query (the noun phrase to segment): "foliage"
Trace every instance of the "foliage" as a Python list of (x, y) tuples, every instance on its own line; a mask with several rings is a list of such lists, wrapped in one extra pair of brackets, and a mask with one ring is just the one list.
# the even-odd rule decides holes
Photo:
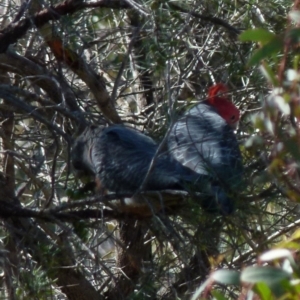
[[(299, 117), (299, 5), (297, 0), (291, 10), (289, 1), (274, 0), (261, 4), (256, 1), (121, 1), (29, 1), (22, 4), (12, 1), (0, 0), (1, 20), (0, 45), (0, 78), (1, 160), (0, 197), (2, 276), (0, 294), (3, 299), (187, 299), (207, 298), (228, 299), (259, 297), (263, 299), (296, 299), (299, 292), (299, 272), (298, 268), (299, 232), (292, 235), (299, 223)], [(229, 87), (234, 102), (243, 114), (236, 134), (240, 143), (246, 169), (247, 189), (237, 197), (237, 210), (234, 215), (225, 217), (205, 213), (192, 199), (184, 198), (180, 207), (164, 210), (144, 219), (111, 209), (112, 196), (95, 195), (93, 188), (76, 178), (71, 170), (69, 153), (73, 138), (88, 124), (125, 123), (149, 134), (160, 142), (177, 116), (197, 101), (205, 99), (207, 88), (217, 82), (225, 82)], [(279, 244), (280, 250), (273, 248)]]
[[(256, 136), (252, 135), (246, 145), (253, 146), (257, 149), (259, 144), (270, 151), (268, 159), (268, 171), (283, 195), (292, 201), (299, 202), (299, 180), (298, 173), (299, 157), (299, 101), (299, 64), (297, 51), (298, 47), (300, 18), (299, 4), (296, 0), (294, 8), (288, 15), (288, 26), (285, 32), (275, 34), (265, 29), (250, 29), (240, 34), (240, 40), (257, 42), (260, 46), (249, 60), (248, 66), (261, 64), (261, 70), (267, 80), (273, 87), (271, 94), (265, 99), (261, 113), (257, 115), (253, 121), (257, 132)], [(192, 299), (197, 299), (202, 292), (211, 293), (217, 299), (226, 299), (225, 294), (210, 290), (214, 282), (244, 287), (242, 293), (248, 299), (255, 299), (256, 295), (261, 299), (299, 299), (299, 269), (295, 259), (296, 254), (299, 250), (299, 244), (298, 239), (299, 233), (298, 229), (288, 241), (281, 242), (280, 245), (293, 250), (283, 249), (273, 249), (259, 256), (256, 266), (245, 267), (239, 272), (232, 270), (219, 270), (213, 273), (194, 295)]]

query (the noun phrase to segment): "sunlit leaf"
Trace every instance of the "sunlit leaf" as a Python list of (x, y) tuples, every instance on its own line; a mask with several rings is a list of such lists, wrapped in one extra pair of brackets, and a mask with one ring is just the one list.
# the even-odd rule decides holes
[(300, 75), (296, 70), (292, 69), (288, 69), (286, 72), (286, 74), (287, 80), (292, 81), (298, 80), (300, 79)]
[(283, 270), (278, 268), (265, 266), (263, 267), (255, 266), (257, 267), (249, 267), (244, 270), (241, 275), (241, 280), (245, 282), (251, 283), (264, 282), (269, 285), (269, 284), (273, 284), (274, 282), (278, 283), (282, 280), (285, 279), (290, 278), (290, 274)]
[(245, 41), (260, 42), (264, 44), (272, 40), (275, 36), (276, 35), (267, 30), (263, 29), (249, 29), (251, 30), (247, 30), (240, 35), (239, 37), (241, 41)]
[(261, 300), (271, 300), (272, 294), (271, 290), (270, 289), (266, 283), (262, 282), (258, 282), (260, 283), (256, 283), (256, 285), (254, 287), (254, 291), (259, 295)]
[(281, 112), (286, 115), (290, 115), (290, 111), (291, 112), (289, 103), (287, 103), (283, 97), (279, 95), (276, 95), (272, 97), (272, 99), (276, 104)]
[(293, 258), (292, 255), (291, 251), (287, 249), (273, 249), (269, 251), (262, 254), (259, 258), (261, 261), (266, 262), (272, 261), (277, 259), (288, 258)]
[(240, 273), (236, 271), (232, 270), (221, 269), (223, 270), (218, 270), (213, 273), (210, 277), (213, 281), (223, 284), (232, 285), (238, 285), (240, 282)]
[(293, 11), (289, 12), (289, 14), (288, 14), (292, 21), (297, 22), (295, 23), (299, 23), (300, 21), (300, 11), (296, 10), (291, 10)]
[(225, 300), (229, 299), (225, 297), (221, 292), (214, 290), (212, 291), (211, 292), (212, 296), (213, 295), (216, 300)]
[(292, 240), (299, 239), (300, 239), (300, 229), (297, 229), (293, 234), (291, 238)]

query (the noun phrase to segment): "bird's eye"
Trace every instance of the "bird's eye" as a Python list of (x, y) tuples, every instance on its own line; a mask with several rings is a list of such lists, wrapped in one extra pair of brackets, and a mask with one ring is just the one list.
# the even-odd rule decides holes
[(235, 115), (231, 116), (231, 120), (235, 120), (235, 116), (233, 116)]

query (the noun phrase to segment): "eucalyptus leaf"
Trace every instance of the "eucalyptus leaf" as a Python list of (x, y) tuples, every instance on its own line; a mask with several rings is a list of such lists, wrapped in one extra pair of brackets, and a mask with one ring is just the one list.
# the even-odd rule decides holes
[(247, 30), (240, 35), (239, 37), (241, 41), (248, 41), (257, 42), (266, 43), (272, 40), (275, 36), (275, 34), (274, 34), (269, 31), (264, 29), (259, 28), (257, 29), (253, 29)]

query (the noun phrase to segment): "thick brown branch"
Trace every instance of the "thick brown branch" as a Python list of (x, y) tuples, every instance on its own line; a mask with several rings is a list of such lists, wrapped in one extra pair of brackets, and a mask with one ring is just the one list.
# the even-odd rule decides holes
[(106, 89), (105, 83), (102, 77), (97, 74), (76, 52), (69, 48), (64, 46), (61, 39), (55, 36), (50, 26), (46, 25), (41, 29), (41, 31), (48, 45), (51, 49), (58, 61), (64, 62), (69, 68), (83, 80), (90, 89), (94, 96), (100, 109), (103, 113), (106, 118), (114, 123), (121, 123), (121, 120), (117, 113), (113, 102), (109, 94)]
[[(83, 200), (76, 201), (49, 209), (39, 211), (26, 208), (9, 203), (9, 201), (3, 201), (7, 198), (3, 194), (0, 203), (0, 218), (4, 219), (13, 217), (24, 218), (36, 218), (52, 222), (56, 219), (62, 221), (72, 221), (80, 219), (90, 219), (99, 218), (123, 220), (129, 216), (133, 219), (138, 220), (153, 216), (154, 213), (161, 211), (171, 214), (180, 208), (184, 202), (184, 197), (188, 196), (187, 192), (175, 191), (165, 191), (161, 192), (147, 192), (134, 196), (134, 199), (126, 198), (122, 200), (115, 200), (119, 197), (114, 194), (101, 197), (94, 197)], [(114, 210), (110, 209), (88, 209), (78, 210), (79, 208), (91, 205), (97, 203), (104, 203), (108, 206), (115, 208)]]

